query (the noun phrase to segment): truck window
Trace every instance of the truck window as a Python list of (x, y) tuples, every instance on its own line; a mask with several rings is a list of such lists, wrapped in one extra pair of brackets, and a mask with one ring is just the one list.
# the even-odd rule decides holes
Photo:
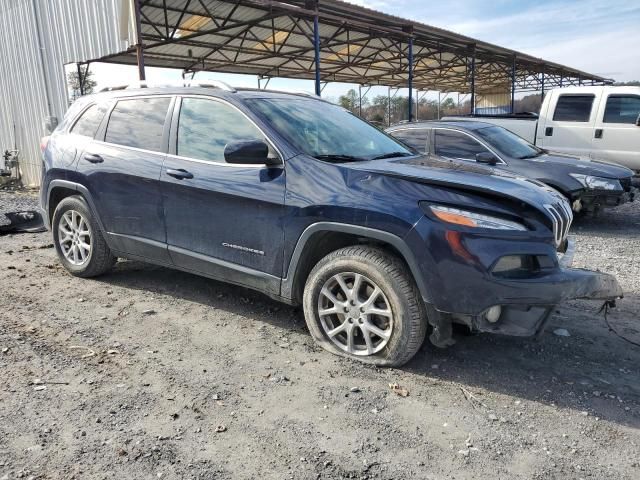
[(441, 129), (435, 129), (435, 154), (445, 157), (450, 158), (469, 160), (475, 161), (477, 153), (487, 152), (486, 148), (474, 139), (463, 133), (451, 130)]
[(414, 148), (420, 152), (425, 152), (426, 148), (426, 141), (428, 133), (428, 130), (424, 129), (412, 128), (410, 129), (406, 129), (396, 130), (390, 133), (395, 137), (399, 139), (408, 145)]
[(640, 96), (634, 95), (609, 95), (606, 104), (603, 122), (606, 123), (635, 124), (640, 113)]
[(553, 118), (554, 121), (583, 122), (588, 122), (590, 117), (595, 95), (560, 95), (555, 110)]
[(163, 151), (162, 139), (165, 120), (171, 99), (167, 97), (160, 97), (156, 98), (144, 98), (118, 101), (110, 116), (105, 137), (106, 142), (153, 151)]

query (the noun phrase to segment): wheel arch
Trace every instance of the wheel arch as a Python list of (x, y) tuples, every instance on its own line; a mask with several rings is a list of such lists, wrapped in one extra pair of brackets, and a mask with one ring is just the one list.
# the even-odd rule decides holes
[(91, 212), (103, 233), (105, 232), (104, 226), (100, 218), (97, 213), (92, 197), (88, 189), (83, 185), (65, 180), (58, 179), (50, 181), (47, 192), (47, 203), (45, 207), (47, 216), (47, 223), (50, 228), (53, 219), (53, 215), (58, 204), (65, 198), (76, 195), (80, 196), (86, 201)]
[(296, 304), (300, 303), (305, 283), (310, 272), (317, 262), (327, 254), (345, 246), (361, 244), (372, 244), (389, 251), (405, 262), (411, 273), (423, 299), (429, 298), (424, 280), (421, 275), (417, 260), (404, 240), (400, 237), (391, 233), (369, 227), (329, 222), (318, 222), (307, 227), (299, 238), (289, 263), (286, 276), (282, 281), (280, 296)]

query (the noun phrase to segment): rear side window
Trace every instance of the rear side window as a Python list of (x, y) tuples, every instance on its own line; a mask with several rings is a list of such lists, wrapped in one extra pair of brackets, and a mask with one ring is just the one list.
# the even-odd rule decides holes
[(632, 95), (610, 95), (607, 100), (603, 122), (608, 123), (635, 124), (640, 114), (640, 96)]
[(167, 97), (159, 97), (157, 98), (147, 98), (124, 100), (119, 101), (113, 110), (110, 116), (105, 137), (106, 142), (132, 147), (155, 151), (164, 151), (162, 141), (164, 124), (171, 98)]
[(107, 110), (106, 106), (102, 105), (96, 105), (94, 104), (85, 111), (76, 122), (69, 132), (93, 138), (97, 131)]
[(476, 140), (465, 134), (451, 130), (439, 129), (435, 129), (435, 153), (443, 157), (476, 161), (476, 154), (489, 151)]
[(560, 95), (555, 110), (553, 118), (554, 121), (583, 122), (588, 122), (590, 118), (592, 107), (594, 100), (594, 95)]
[(217, 101), (200, 98), (184, 98), (181, 105), (179, 120), (177, 144), (177, 155), (191, 158), (216, 162), (224, 162), (224, 150), (227, 143), (246, 140), (265, 140), (260, 130), (236, 109), (228, 105)]
[(420, 152), (425, 152), (426, 146), (426, 142), (428, 134), (428, 130), (414, 128), (410, 129), (397, 130), (389, 133), (393, 136), (399, 139), (408, 145), (414, 148)]

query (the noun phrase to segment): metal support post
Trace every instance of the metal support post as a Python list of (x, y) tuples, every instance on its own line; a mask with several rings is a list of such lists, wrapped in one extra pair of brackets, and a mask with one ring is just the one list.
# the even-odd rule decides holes
[(141, 21), (141, 17), (140, 0), (134, 0), (135, 17), (136, 33), (136, 53), (139, 77), (139, 80), (143, 81), (146, 80), (145, 66), (144, 59), (144, 54), (142, 42)]

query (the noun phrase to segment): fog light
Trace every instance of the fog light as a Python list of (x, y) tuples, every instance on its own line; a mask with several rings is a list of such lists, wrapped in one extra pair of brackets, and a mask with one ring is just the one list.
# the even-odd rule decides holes
[(485, 315), (486, 320), (491, 323), (495, 323), (499, 320), (501, 313), (501, 307), (500, 305), (496, 305), (491, 307), (487, 310), (487, 311)]

